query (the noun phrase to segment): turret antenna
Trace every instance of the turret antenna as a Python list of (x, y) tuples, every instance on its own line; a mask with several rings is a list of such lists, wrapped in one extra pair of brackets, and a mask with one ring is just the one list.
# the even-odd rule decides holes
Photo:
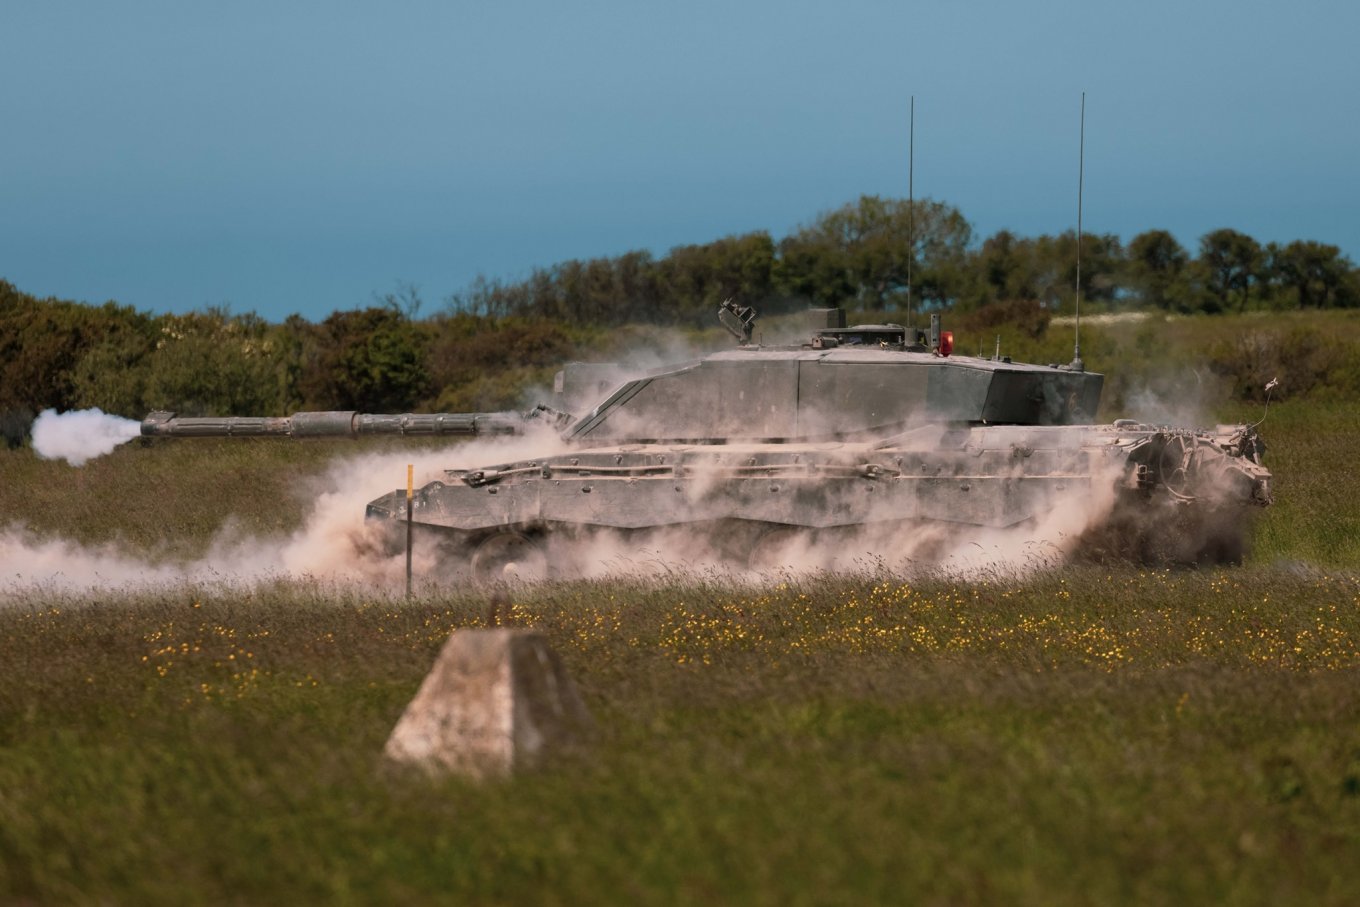
[(1271, 395), (1272, 390), (1279, 385), (1278, 377), (1275, 377), (1265, 385), (1265, 398), (1263, 414), (1261, 420), (1251, 424), (1250, 428), (1254, 429), (1264, 422), (1268, 412)]
[(1083, 190), (1084, 184), (1084, 123), (1085, 91), (1081, 95), (1081, 106), (1079, 152), (1079, 175), (1077, 225), (1076, 240), (1077, 244), (1076, 267), (1075, 322), (1074, 358), (1069, 367), (1075, 371), (1084, 371), (1084, 364), (1081, 358), (1080, 344), (1081, 263)]
[(914, 238), (914, 94), (910, 101), (909, 136), (909, 234), (907, 272), (907, 320), (909, 329), (913, 328), (912, 303), (912, 287), (913, 265), (915, 251)]

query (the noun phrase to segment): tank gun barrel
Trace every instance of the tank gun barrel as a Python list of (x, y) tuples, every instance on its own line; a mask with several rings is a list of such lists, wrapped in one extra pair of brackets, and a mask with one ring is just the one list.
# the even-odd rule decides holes
[(271, 436), (310, 437), (358, 437), (367, 435), (462, 436), (522, 433), (525, 429), (526, 417), (517, 412), (414, 414), (373, 414), (350, 411), (300, 412), (284, 417), (182, 417), (173, 412), (159, 411), (149, 414), (141, 423), (141, 435), (149, 437), (248, 437)]

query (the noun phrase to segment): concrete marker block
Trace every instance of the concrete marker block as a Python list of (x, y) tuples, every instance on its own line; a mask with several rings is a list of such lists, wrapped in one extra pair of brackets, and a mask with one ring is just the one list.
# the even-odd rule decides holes
[(553, 749), (584, 736), (594, 724), (564, 666), (543, 635), (535, 631), (497, 628), (457, 630), (450, 636), (417, 693), (397, 723), (384, 748), (384, 756), (393, 762), (421, 767), (432, 774), (453, 773), (478, 778), (504, 776), (539, 759)]

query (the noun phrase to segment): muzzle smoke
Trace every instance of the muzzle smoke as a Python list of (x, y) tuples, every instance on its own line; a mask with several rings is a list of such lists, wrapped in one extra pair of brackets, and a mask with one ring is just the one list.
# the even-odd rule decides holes
[(32, 427), (32, 443), (37, 454), (44, 459), (64, 459), (74, 466), (82, 466), (89, 460), (109, 453), (118, 446), (139, 436), (140, 422), (105, 413), (97, 407), (92, 409), (59, 413), (52, 409), (45, 410), (39, 416)]

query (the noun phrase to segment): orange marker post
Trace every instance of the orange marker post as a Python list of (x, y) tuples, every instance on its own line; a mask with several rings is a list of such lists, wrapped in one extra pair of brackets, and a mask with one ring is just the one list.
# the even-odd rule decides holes
[(412, 595), (412, 546), (413, 516), (413, 464), (408, 464), (407, 473), (406, 518), (406, 599), (410, 599)]

